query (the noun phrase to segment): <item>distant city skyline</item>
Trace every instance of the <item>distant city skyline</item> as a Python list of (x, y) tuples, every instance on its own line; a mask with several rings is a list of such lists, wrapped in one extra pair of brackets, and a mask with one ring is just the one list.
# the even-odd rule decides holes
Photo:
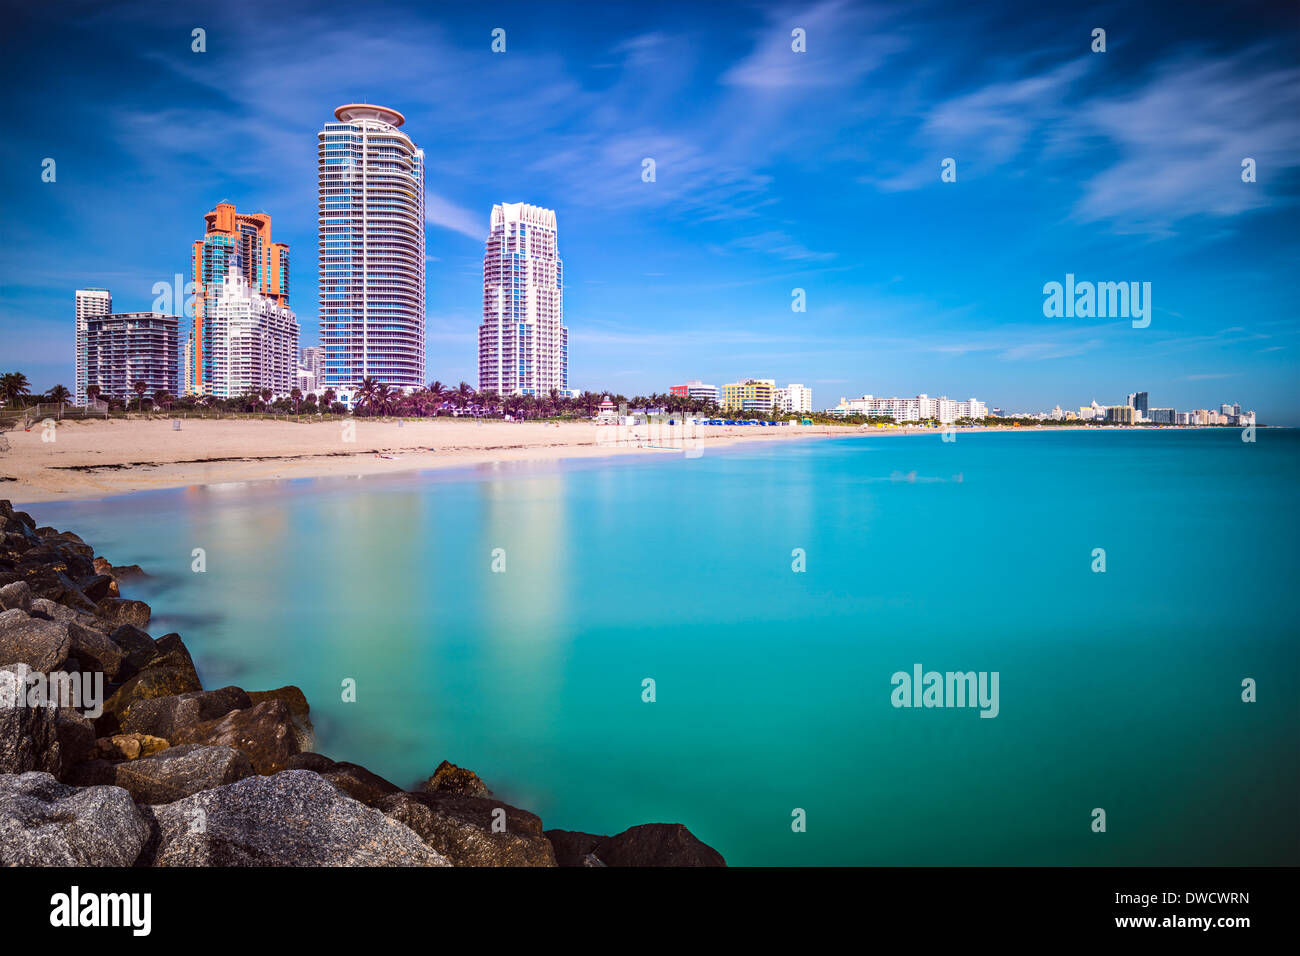
[[(12, 11), (10, 57), (1, 65), (20, 122), (0, 145), (5, 209), (14, 232), (1, 261), (0, 365), (26, 373), (35, 391), (75, 383), (74, 289), (110, 288), (119, 311), (150, 309), (154, 283), (187, 274), (196, 218), (222, 200), (273, 216), (277, 238), (295, 251), (291, 274), (303, 344), (319, 342), (316, 133), (336, 105), (361, 100), (400, 108), (425, 149), (426, 329), (422, 379), (477, 381), (483, 247), (494, 203), (517, 200), (553, 210), (565, 223), (565, 318), (571, 328), (572, 387), (645, 394), (690, 376), (721, 384), (752, 373), (806, 384), (828, 405), (839, 395), (911, 395), (937, 381), (949, 395), (981, 395), (1002, 408), (1043, 409), (1120, 401), (1141, 380), (1158, 408), (1199, 409), (1239, 401), (1268, 423), (1300, 424), (1300, 370), (1290, 275), (1300, 247), (1295, 221), (1300, 164), (1294, 16), (1263, 2), (1214, 7), (1155, 4), (1117, 14), (1029, 11), (1009, 22), (995, 10), (941, 3), (886, 9), (827, 1), (793, 9), (669, 7), (661, 17), (610, 8), (576, 20), (524, 5), (502, 4), (487, 23), (476, 11), (377, 3), (373, 22), (342, 26), (320, 5), (284, 4), (274, 22), (247, 19), (243, 3), (203, 12), (206, 52), (190, 50), (191, 12), (163, 8)], [(1145, 328), (1123, 318), (1047, 318), (1042, 287), (1069, 274), (1097, 282), (1150, 282)], [(1088, 50), (1095, 25), (1108, 29), (1107, 52)], [(507, 31), (507, 53), (490, 52), (491, 28)], [(791, 28), (807, 31), (807, 53), (790, 51)], [(807, 312), (791, 311), (793, 290), (804, 290)], [(955, 159), (956, 182), (939, 178), (946, 158)], [(46, 158), (58, 164), (54, 182), (41, 181)]]

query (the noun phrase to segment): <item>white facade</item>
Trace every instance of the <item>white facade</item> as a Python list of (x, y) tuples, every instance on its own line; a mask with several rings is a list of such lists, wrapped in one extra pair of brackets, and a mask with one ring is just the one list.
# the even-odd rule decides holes
[(210, 393), (219, 398), (230, 398), (269, 388), (277, 397), (286, 396), (298, 383), (298, 354), (299, 328), (295, 313), (251, 289), (242, 274), (233, 273), (224, 280), (211, 323), (212, 377)]
[(87, 402), (86, 388), (88, 383), (87, 376), (87, 319), (92, 316), (111, 314), (112, 310), (112, 299), (109, 290), (93, 288), (75, 290), (75, 368), (74, 403), (79, 406), (85, 406)]
[(335, 389), (339, 400), (350, 405), (355, 386), (365, 377), (408, 391), (423, 385), (425, 370), (425, 187), (424, 154), (399, 127), (406, 121), (399, 111), (367, 104), (349, 104), (334, 110), (337, 122), (327, 123), (318, 135), (319, 290), (323, 365), (319, 387)]
[(812, 413), (812, 390), (800, 384), (792, 383), (785, 387), (776, 389), (774, 395), (774, 404), (776, 409), (784, 413)]
[(840, 403), (832, 412), (841, 416), (857, 414), (869, 417), (886, 417), (900, 422), (930, 420), (948, 423), (965, 418), (980, 419), (988, 415), (986, 403), (974, 398), (964, 401), (954, 401), (945, 397), (933, 398), (922, 393), (914, 398), (878, 398), (868, 395), (855, 399), (841, 398)]
[(483, 262), (483, 321), (479, 329), (479, 390), (494, 390), (500, 395), (547, 395), (552, 389), (565, 393), (569, 388), (568, 340), (563, 311), (563, 264), (558, 252), (557, 224), (555, 211), (523, 203), (504, 203), (493, 206)]
[(684, 388), (686, 397), (693, 400), (699, 400), (718, 404), (720, 400), (720, 392), (718, 386), (705, 383), (700, 380), (690, 380), (681, 386), (672, 386), (671, 393), (680, 395)]

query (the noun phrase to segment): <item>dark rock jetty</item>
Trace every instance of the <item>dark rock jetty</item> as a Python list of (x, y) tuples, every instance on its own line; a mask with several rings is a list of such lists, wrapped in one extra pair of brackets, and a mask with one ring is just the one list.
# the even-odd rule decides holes
[(308, 701), (297, 686), (253, 693), (234, 686), (205, 690), (180, 634), (150, 637), (150, 605), (124, 596), (120, 586), (145, 572), (133, 565), (114, 567), (74, 533), (37, 526), (32, 517), (0, 499), (0, 864), (15, 866), (725, 866), (722, 856), (678, 824), (645, 824), (612, 836), (544, 829), (539, 816), (496, 800), (478, 775), (444, 760), (418, 789), (409, 792), (361, 766), (316, 754)]

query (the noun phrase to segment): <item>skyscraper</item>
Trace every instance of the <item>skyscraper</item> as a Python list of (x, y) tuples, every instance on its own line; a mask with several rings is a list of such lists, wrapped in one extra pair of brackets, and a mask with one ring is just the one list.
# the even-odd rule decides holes
[(86, 387), (89, 383), (87, 379), (87, 333), (88, 319), (92, 317), (112, 313), (112, 295), (107, 289), (91, 288), (75, 290), (75, 366), (74, 403), (79, 406), (87, 405)]
[(556, 212), (520, 202), (494, 205), (483, 260), (483, 320), (479, 332), (479, 389), (495, 391), (501, 395), (546, 395), (553, 389), (567, 392), (569, 385), (567, 329), (563, 319), (563, 264), (558, 254)]
[(165, 390), (175, 397), (178, 385), (178, 317), (149, 312), (90, 315), (86, 323), (86, 386), (97, 385), (103, 398), (130, 399), (134, 394), (133, 386), (138, 380), (145, 383), (145, 394), (151, 396), (156, 390)]
[(205, 236), (193, 243), (194, 317), (186, 350), (189, 360), (185, 375), (187, 391), (197, 394), (213, 394), (214, 354), (210, 346), (213, 334), (212, 325), (216, 305), (223, 293), (225, 277), (232, 274), (242, 275), (252, 290), (270, 299), (279, 307), (287, 307), (289, 294), (289, 253), (287, 244), (271, 241), (271, 217), (264, 213), (238, 214), (234, 204), (223, 201), (205, 216)]
[(336, 122), (326, 124), (318, 135), (319, 283), (321, 338), (324, 355), (320, 388), (334, 388), (340, 401), (350, 405), (355, 385), (365, 377), (408, 390), (422, 386), (425, 372), (425, 313), (424, 154), (400, 128), (406, 120), (397, 110), (366, 104), (348, 104), (335, 109)]
[(207, 393), (220, 398), (230, 398), (269, 388), (276, 396), (286, 396), (297, 384), (297, 368), (299, 329), (295, 313), (272, 298), (262, 295), (250, 287), (246, 278), (236, 270), (223, 279), (220, 293), (208, 317), (208, 337), (206, 343), (211, 374), (207, 382)]

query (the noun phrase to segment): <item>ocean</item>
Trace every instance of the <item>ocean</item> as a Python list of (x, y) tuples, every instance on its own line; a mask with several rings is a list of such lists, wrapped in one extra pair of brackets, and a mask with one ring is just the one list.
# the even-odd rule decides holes
[[(75, 531), (115, 564), (139, 563), (152, 577), (124, 590), (154, 606), (153, 635), (180, 631), (207, 687), (300, 685), (310, 700), (320, 751), (411, 787), (444, 759), (475, 770), (503, 800), (540, 814), (545, 826), (610, 834), (643, 822), (681, 822), (735, 865), (1247, 865), (1300, 863), (1300, 661), (1297, 614), (1300, 432), (1262, 428), (1248, 444), (1237, 429), (960, 434), (886, 435), (746, 445), (682, 455), (487, 467), (381, 478), (335, 478), (199, 487), (28, 507), (39, 524)], [(922, 700), (893, 676), (933, 673), (996, 676), (996, 706), (894, 706)], [(937, 701), (959, 703), (945, 686)]]

